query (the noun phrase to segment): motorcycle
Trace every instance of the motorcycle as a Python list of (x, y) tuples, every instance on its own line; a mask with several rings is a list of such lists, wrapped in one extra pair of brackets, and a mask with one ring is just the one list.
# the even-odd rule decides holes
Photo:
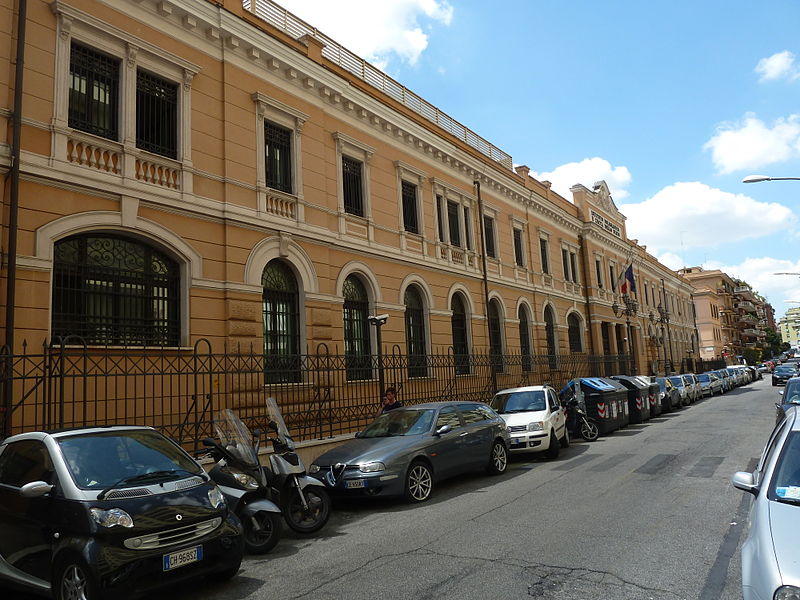
[(327, 523), (331, 508), (330, 498), (322, 483), (308, 476), (275, 400), (268, 397), (266, 404), (268, 422), (267, 427), (275, 437), (265, 436), (274, 448), (267, 467), (261, 466), (258, 460), (261, 431), (251, 435), (245, 424), (229, 409), (222, 411), (215, 420), (215, 426), (221, 445), (209, 438), (204, 442), (218, 462), (209, 474), (221, 487), (224, 494), (232, 493), (234, 502), (241, 503), (244, 511), (253, 506), (252, 501), (262, 500), (271, 504), (269, 509), (263, 503), (257, 514), (246, 514), (243, 518), (246, 548), (252, 553), (264, 553), (272, 549), (280, 537), (281, 515), (291, 529), (304, 535), (318, 531)]
[(585, 441), (596, 441), (599, 437), (599, 428), (597, 424), (589, 418), (577, 399), (574, 398), (567, 402), (567, 425), (573, 433), (577, 432)]

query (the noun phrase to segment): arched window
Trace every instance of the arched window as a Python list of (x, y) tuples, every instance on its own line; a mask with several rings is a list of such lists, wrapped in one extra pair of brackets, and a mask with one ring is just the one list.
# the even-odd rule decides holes
[(408, 357), (408, 369), (409, 377), (427, 377), (427, 360), (425, 314), (424, 307), (420, 293), (415, 286), (409, 286), (404, 294), (406, 338)]
[(523, 371), (531, 371), (532, 367), (530, 325), (528, 315), (528, 311), (525, 306), (520, 305), (518, 313), (519, 327), (520, 351)]
[(456, 374), (466, 374), (470, 372), (469, 350), (468, 343), (468, 329), (467, 314), (462, 294), (456, 293), (453, 297), (451, 303), (451, 309), (452, 313), (451, 320), (452, 342)]
[(113, 234), (92, 233), (74, 236), (57, 242), (54, 247), (52, 332), (54, 337), (80, 336), (87, 344), (176, 346), (180, 345), (180, 277), (178, 264), (161, 252), (142, 242)]
[(370, 379), (372, 375), (371, 360), (370, 327), (368, 320), (369, 310), (369, 299), (364, 285), (356, 275), (349, 275), (345, 280), (343, 285), (344, 307), (343, 318), (346, 371), (348, 380), (357, 380)]
[(496, 371), (501, 373), (504, 369), (501, 313), (499, 303), (496, 299), (492, 299), (489, 303), (488, 317), (489, 321), (489, 333), (490, 359)]
[(264, 335), (265, 380), (270, 383), (300, 382), (300, 348), (299, 293), (295, 275), (287, 264), (277, 258), (267, 264), (262, 275), (263, 294), (262, 299)]
[(555, 369), (558, 367), (556, 338), (555, 331), (555, 319), (552, 307), (548, 305), (545, 309), (544, 314), (548, 360), (551, 369)]
[(582, 324), (581, 320), (577, 314), (572, 313), (567, 317), (568, 327), (569, 348), (571, 353), (578, 353), (583, 352), (582, 333)]

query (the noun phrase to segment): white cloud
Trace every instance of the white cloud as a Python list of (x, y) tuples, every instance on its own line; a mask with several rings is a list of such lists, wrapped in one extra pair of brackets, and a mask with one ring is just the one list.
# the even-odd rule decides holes
[(580, 162), (573, 162), (562, 165), (549, 172), (540, 173), (530, 172), (531, 176), (541, 181), (551, 181), (552, 189), (567, 199), (572, 200), (572, 195), (569, 188), (579, 183), (590, 189), (595, 182), (605, 180), (610, 190), (612, 197), (616, 199), (621, 199), (630, 195), (624, 188), (631, 183), (632, 177), (626, 166), (613, 167), (607, 160), (597, 157), (584, 159)]
[(781, 204), (759, 202), (745, 195), (726, 192), (698, 182), (678, 182), (662, 189), (652, 197), (640, 203), (620, 205), (620, 211), (627, 216), (627, 235), (662, 251), (679, 251), (702, 247), (714, 247), (747, 239), (762, 237), (793, 228), (797, 220), (793, 212)]
[(686, 266), (685, 262), (681, 257), (676, 254), (668, 252), (663, 253), (655, 254), (656, 258), (663, 264), (669, 268), (673, 270), (677, 270), (682, 268)]
[(800, 78), (800, 68), (795, 63), (795, 56), (792, 52), (785, 50), (760, 60), (755, 68), (755, 72), (759, 74), (761, 82), (781, 79), (794, 80)]
[(704, 263), (704, 269), (719, 269), (734, 277), (745, 280), (758, 293), (767, 297), (775, 309), (777, 319), (784, 313), (787, 308), (796, 307), (798, 304), (786, 304), (787, 301), (800, 301), (800, 276), (790, 275), (774, 275), (780, 272), (800, 273), (800, 260), (795, 261), (770, 257), (748, 258), (738, 264), (726, 265), (718, 262)]
[(715, 135), (702, 148), (712, 151), (712, 160), (718, 172), (722, 174), (728, 174), (738, 170), (751, 169), (788, 160), (800, 156), (800, 115), (794, 114), (786, 118), (778, 118), (771, 127), (749, 112), (740, 122), (723, 124), (718, 127)]
[(423, 26), (429, 30), (432, 22), (449, 25), (453, 17), (453, 8), (447, 0), (343, 0), (335, 2), (328, 0), (279, 0), (281, 5), (361, 57), (384, 69), (392, 57), (398, 57), (411, 65), (415, 64), (428, 45), (429, 35), (423, 31)]

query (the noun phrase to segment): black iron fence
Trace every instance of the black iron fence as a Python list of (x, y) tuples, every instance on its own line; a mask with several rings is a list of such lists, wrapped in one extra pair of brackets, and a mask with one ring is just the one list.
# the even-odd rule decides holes
[(559, 389), (571, 378), (630, 373), (632, 362), (627, 355), (601, 356), (577, 353), (565, 355), (535, 355), (474, 353), (454, 355), (451, 351), (421, 356), (402, 355), (399, 350), (372, 357), (366, 367), (372, 376), (353, 378), (352, 357), (330, 353), (323, 344), (314, 352), (277, 362), (252, 349), (213, 353), (207, 340), (198, 340), (193, 349), (101, 348), (61, 344), (44, 346), (39, 353), (12, 354), (0, 352), (3, 430), (7, 435), (30, 430), (123, 424), (152, 425), (188, 447), (195, 447), (201, 439), (213, 433), (211, 422), (215, 411), (232, 407), (247, 422), (256, 427), (264, 419), (264, 398), (275, 397), (296, 440), (322, 439), (359, 430), (373, 419), (380, 405), (379, 379), (396, 388), (403, 405), (442, 400), (488, 401), (497, 389), (547, 383)]

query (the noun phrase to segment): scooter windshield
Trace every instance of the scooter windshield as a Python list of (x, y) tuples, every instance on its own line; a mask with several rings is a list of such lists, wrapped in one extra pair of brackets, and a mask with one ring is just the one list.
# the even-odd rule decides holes
[(251, 466), (257, 466), (259, 462), (253, 442), (253, 436), (245, 424), (241, 421), (233, 410), (226, 409), (217, 413), (214, 422), (215, 429), (223, 447), (234, 456), (245, 464)]
[(293, 440), (290, 435), (275, 398), (269, 397), (266, 402), (269, 418), (277, 427), (277, 434), (283, 443), (287, 446), (290, 451), (294, 451), (295, 447)]

